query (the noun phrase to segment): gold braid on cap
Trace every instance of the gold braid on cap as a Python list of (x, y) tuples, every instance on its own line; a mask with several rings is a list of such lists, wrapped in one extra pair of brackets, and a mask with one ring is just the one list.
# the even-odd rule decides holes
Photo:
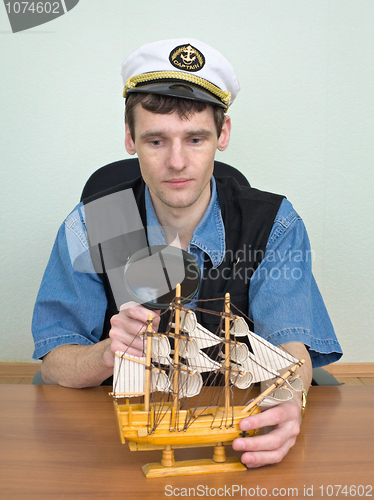
[(195, 75), (178, 71), (159, 71), (157, 72), (151, 72), (133, 76), (127, 79), (123, 93), (123, 97), (126, 98), (127, 92), (130, 89), (134, 89), (140, 83), (151, 82), (156, 83), (160, 80), (183, 80), (201, 87), (218, 98), (226, 107), (225, 112), (229, 111), (228, 110), (231, 98), (231, 92), (222, 90), (218, 87), (210, 82), (202, 78)]

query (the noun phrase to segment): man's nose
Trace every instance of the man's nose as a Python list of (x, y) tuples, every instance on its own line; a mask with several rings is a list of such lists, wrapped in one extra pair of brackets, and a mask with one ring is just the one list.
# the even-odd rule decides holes
[(176, 170), (181, 170), (186, 167), (187, 163), (187, 159), (181, 143), (177, 142), (172, 144), (170, 149), (169, 164), (170, 167)]

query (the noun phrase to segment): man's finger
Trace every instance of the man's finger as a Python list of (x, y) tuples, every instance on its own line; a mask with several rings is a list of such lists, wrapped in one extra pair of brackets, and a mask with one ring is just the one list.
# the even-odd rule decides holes
[(295, 438), (299, 434), (300, 428), (296, 421), (291, 421), (283, 424), (267, 434), (259, 436), (241, 438), (237, 438), (232, 445), (234, 450), (247, 452), (254, 451), (272, 451), (283, 447), (284, 443)]
[(293, 445), (295, 441), (291, 440), (285, 443), (282, 447), (275, 450), (269, 451), (247, 452), (242, 454), (241, 461), (249, 468), (255, 468), (270, 464), (279, 463), (284, 457), (288, 452)]
[(300, 410), (297, 404), (293, 402), (289, 401), (290, 402), (283, 403), (258, 414), (246, 417), (241, 421), (240, 426), (241, 430), (245, 431), (252, 430), (264, 427), (277, 425), (290, 420), (297, 420), (299, 417)]

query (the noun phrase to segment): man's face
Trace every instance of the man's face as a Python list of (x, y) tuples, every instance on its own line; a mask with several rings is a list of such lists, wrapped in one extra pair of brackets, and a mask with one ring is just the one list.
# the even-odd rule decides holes
[(203, 112), (193, 114), (189, 119), (182, 119), (175, 113), (165, 115), (152, 113), (144, 110), (139, 103), (135, 109), (135, 141), (133, 141), (127, 126), (125, 140), (126, 149), (129, 154), (137, 153), (139, 160), (142, 176), (149, 189), (155, 208), (182, 210), (207, 205), (210, 198), (210, 181), (213, 171), (215, 154), (216, 150), (224, 150), (228, 145), (230, 133), (230, 119), (226, 117), (220, 137), (218, 139), (213, 116), (213, 111), (209, 105)]

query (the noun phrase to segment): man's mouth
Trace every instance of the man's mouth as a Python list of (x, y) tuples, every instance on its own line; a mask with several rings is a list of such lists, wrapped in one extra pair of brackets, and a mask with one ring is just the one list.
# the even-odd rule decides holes
[(173, 187), (184, 187), (188, 185), (191, 181), (191, 179), (179, 178), (175, 178), (177, 179), (171, 179), (167, 181), (165, 181), (167, 184)]

